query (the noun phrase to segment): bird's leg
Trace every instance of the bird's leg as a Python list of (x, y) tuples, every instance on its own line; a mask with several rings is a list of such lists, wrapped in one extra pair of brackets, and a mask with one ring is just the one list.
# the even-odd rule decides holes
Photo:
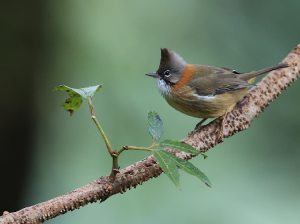
[(225, 117), (227, 116), (228, 110), (226, 110), (225, 114), (222, 115), (222, 120), (219, 127), (218, 136), (216, 139), (216, 144), (219, 140), (222, 133), (223, 135), (223, 128)]
[(206, 118), (205, 118), (201, 120), (196, 126), (194, 130), (188, 133), (189, 136), (195, 134), (197, 130), (199, 130), (200, 129), (202, 124), (208, 119)]
[(195, 130), (197, 130), (201, 128), (201, 125), (209, 118), (204, 118), (196, 125)]

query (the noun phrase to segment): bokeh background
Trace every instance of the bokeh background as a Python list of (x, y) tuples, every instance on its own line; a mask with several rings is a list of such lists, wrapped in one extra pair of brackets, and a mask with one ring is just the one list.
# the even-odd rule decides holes
[[(147, 131), (146, 118), (148, 110), (156, 110), (165, 124), (163, 139), (181, 140), (200, 120), (182, 114), (171, 108), (159, 94), (154, 80), (143, 74), (157, 70), (160, 58), (160, 46), (176, 50), (187, 62), (227, 67), (241, 71), (250, 71), (277, 64), (300, 42), (299, 15), (300, 0), (270, 0), (186, 1), (158, 0), (148, 1), (135, 0), (125, 1), (32, 0), (27, 1), (2, 1), (0, 9), (1, 33), (0, 37), (1, 107), (0, 113), (1, 129), (1, 152), (0, 156), (1, 182), (0, 211), (12, 212), (50, 199), (80, 187), (110, 172), (111, 160), (96, 127), (91, 119), (87, 102), (71, 117), (60, 106), (67, 97), (67, 93), (51, 91), (57, 86), (63, 84), (77, 88), (104, 83), (103, 87), (93, 100), (97, 116), (114, 148), (118, 149), (124, 145), (149, 146), (152, 141)], [(131, 191), (111, 197), (102, 204), (96, 203), (58, 217), (46, 223), (186, 223), (275, 224), (300, 222), (300, 135), (299, 100), (300, 86), (299, 80), (273, 102), (252, 124), (250, 128), (232, 137), (208, 152), (206, 161), (199, 157), (192, 160), (210, 179), (213, 185), (211, 189), (195, 178), (181, 172), (181, 192), (163, 175), (149, 181)], [(121, 155), (120, 164), (122, 169), (146, 157), (149, 153), (128, 151)]]

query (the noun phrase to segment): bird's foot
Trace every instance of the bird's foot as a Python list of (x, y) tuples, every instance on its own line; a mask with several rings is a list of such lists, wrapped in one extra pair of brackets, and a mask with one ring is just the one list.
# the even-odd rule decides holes
[(220, 142), (223, 142), (224, 141), (223, 130), (224, 122), (225, 118), (227, 115), (228, 111), (226, 111), (226, 113), (222, 115), (222, 119), (220, 123), (219, 128), (217, 126), (215, 133), (216, 134), (218, 134), (216, 139), (215, 142), (216, 144)]
[(199, 129), (200, 131), (202, 124), (208, 119), (206, 118), (205, 118), (201, 120), (196, 126), (194, 130), (188, 133), (188, 136), (195, 134)]

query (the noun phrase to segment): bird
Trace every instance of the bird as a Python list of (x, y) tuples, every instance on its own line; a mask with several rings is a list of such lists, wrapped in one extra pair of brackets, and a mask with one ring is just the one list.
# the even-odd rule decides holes
[[(284, 63), (254, 71), (245, 73), (226, 68), (197, 64), (189, 64), (184, 61), (184, 59), (175, 52), (166, 48), (161, 48), (161, 55), (160, 64), (158, 70), (155, 72), (146, 73), (145, 75), (155, 78), (156, 80), (159, 91), (166, 100), (170, 106), (184, 114), (198, 118), (204, 118), (197, 124), (196, 128), (200, 128), (206, 119), (224, 116), (233, 109), (237, 102), (243, 98), (248, 88), (252, 86), (255, 79), (258, 76), (277, 69), (288, 67), (289, 65)], [(223, 127), (223, 119), (220, 126)]]

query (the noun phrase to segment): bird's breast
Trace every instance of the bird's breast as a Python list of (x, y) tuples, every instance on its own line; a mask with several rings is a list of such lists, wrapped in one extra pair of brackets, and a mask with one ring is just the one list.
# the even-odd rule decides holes
[(232, 92), (228, 92), (223, 94), (213, 95), (199, 95), (193, 90), (189, 86), (179, 87), (175, 85), (170, 87), (170, 93), (166, 99), (169, 104), (174, 108), (179, 111), (190, 116), (201, 118), (209, 118), (218, 117), (224, 114), (227, 110), (231, 111), (236, 103), (237, 102), (242, 99), (246, 92), (247, 88), (240, 91)]

